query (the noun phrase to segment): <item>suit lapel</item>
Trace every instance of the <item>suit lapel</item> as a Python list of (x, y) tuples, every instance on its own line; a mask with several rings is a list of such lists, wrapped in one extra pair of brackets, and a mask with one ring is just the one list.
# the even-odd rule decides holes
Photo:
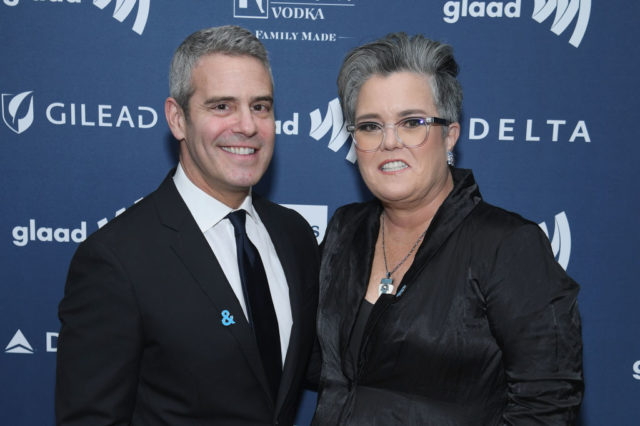
[(296, 253), (296, 249), (287, 236), (290, 231), (274, 209), (269, 206), (270, 202), (254, 194), (254, 206), (267, 230), (285, 274), (289, 289), (289, 296), (293, 322), (279, 390), (276, 402), (276, 413), (278, 413), (286, 399), (291, 388), (299, 362), (300, 347), (304, 339), (302, 335), (305, 313), (302, 309), (303, 287), (295, 284), (299, 279), (299, 270), (300, 266), (296, 260), (300, 258)]
[(238, 343), (250, 367), (266, 393), (270, 394), (268, 383), (262, 365), (254, 335), (245, 317), (241, 306), (225, 276), (206, 239), (200, 230), (174, 185), (171, 172), (155, 193), (157, 211), (163, 225), (175, 231), (175, 237), (171, 243), (171, 247), (181, 262), (189, 272), (211, 302), (221, 321), (222, 311), (227, 310), (234, 316), (235, 324), (224, 328), (231, 333)]

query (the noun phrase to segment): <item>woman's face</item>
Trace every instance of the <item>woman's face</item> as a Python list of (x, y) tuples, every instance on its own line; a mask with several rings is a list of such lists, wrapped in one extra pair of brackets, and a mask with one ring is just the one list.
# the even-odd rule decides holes
[[(449, 126), (448, 136), (443, 137), (441, 126), (430, 126), (428, 135), (424, 144), (413, 148), (406, 148), (396, 137), (395, 129), (390, 127), (384, 129), (385, 134), (384, 143), (374, 152), (357, 151), (357, 158), (360, 172), (367, 186), (375, 196), (385, 203), (417, 203), (430, 202), (438, 197), (445, 190), (450, 178), (446, 160), (448, 150), (452, 150), (457, 140), (460, 128), (458, 123), (454, 123)], [(356, 125), (365, 121), (390, 125), (408, 117), (439, 117), (433, 98), (431, 89), (426, 76), (411, 72), (396, 72), (387, 76), (375, 75), (368, 79), (361, 88), (356, 104), (355, 121)]]

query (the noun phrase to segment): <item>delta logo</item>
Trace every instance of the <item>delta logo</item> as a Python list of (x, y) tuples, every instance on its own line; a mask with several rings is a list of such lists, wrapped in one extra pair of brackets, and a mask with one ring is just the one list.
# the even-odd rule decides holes
[(33, 348), (20, 329), (19, 328), (7, 345), (5, 349), (5, 353), (10, 354), (33, 354), (34, 350)]
[[(33, 355), (36, 351), (27, 339), (21, 330), (22, 329), (18, 329), (5, 348), (4, 352), (7, 354)], [(58, 332), (46, 332), (45, 337), (46, 352), (57, 352), (57, 346)]]
[[(567, 30), (575, 20), (575, 24), (568, 43), (577, 48), (581, 43), (586, 32), (589, 21), (591, 9), (591, 0), (534, 0), (533, 9), (531, 16), (537, 23), (542, 23), (554, 15), (550, 28), (553, 33), (559, 36)], [(444, 21), (450, 24), (455, 24), (462, 18), (521, 18), (521, 0), (516, 0), (508, 2), (493, 1), (489, 2), (483, 1), (476, 1), (463, 0), (459, 1), (448, 1), (443, 5)]]

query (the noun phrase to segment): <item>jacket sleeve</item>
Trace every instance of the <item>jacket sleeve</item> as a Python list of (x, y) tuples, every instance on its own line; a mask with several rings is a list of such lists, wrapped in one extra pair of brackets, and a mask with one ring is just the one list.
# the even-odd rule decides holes
[(71, 264), (63, 298), (59, 306), (59, 315), (61, 326), (58, 340), (55, 406), (57, 425), (129, 425), (134, 405), (141, 349), (141, 325), (135, 298), (124, 268), (113, 253), (93, 239), (80, 244)]
[(504, 422), (508, 425), (570, 425), (575, 421), (582, 398), (583, 392), (581, 327), (577, 301), (578, 286), (555, 261), (547, 238), (535, 224), (527, 224), (518, 228), (503, 239), (497, 248), (487, 283), (486, 296), (487, 310), (493, 333), (502, 350), (504, 367), (508, 383), (508, 405), (504, 413)]

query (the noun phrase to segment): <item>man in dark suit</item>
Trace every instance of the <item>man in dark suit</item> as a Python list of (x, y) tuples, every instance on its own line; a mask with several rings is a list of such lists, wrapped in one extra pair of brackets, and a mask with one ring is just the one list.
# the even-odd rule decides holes
[(165, 113), (171, 131), (180, 144), (180, 162), (158, 189), (80, 244), (72, 261), (59, 314), (62, 325), (58, 342), (56, 390), (56, 416), (58, 425), (293, 425), (307, 363), (315, 335), (318, 259), (317, 244), (308, 223), (299, 215), (250, 192), (268, 167), (274, 147), (273, 82), (265, 48), (249, 31), (231, 26), (201, 30), (188, 37), (174, 54), (170, 76), (171, 95), (165, 103)]

